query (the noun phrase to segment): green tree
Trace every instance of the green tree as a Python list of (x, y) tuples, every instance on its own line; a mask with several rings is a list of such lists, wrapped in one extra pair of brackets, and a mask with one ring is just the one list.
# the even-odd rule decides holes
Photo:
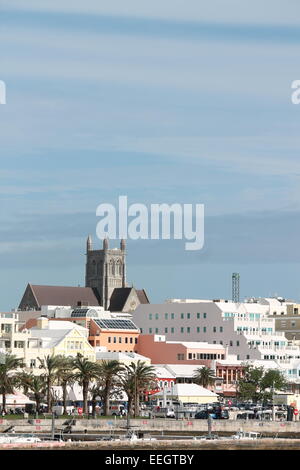
[(45, 378), (47, 387), (47, 400), (48, 412), (51, 412), (52, 403), (53, 399), (51, 388), (55, 383), (57, 379), (57, 374), (60, 367), (62, 363), (64, 358), (60, 355), (48, 355), (44, 358), (37, 358), (40, 362), (40, 369), (44, 370), (43, 377)]
[(264, 367), (255, 367), (246, 363), (244, 368), (244, 372), (243, 376), (239, 378), (237, 385), (238, 396), (242, 399), (247, 400), (252, 400), (255, 402), (270, 399), (274, 390), (283, 390), (286, 386), (286, 381), (282, 373), (277, 370), (265, 370)]
[(139, 407), (140, 397), (141, 393), (151, 388), (155, 388), (155, 381), (156, 377), (155, 370), (153, 366), (148, 366), (145, 362), (138, 360), (136, 363), (132, 362), (129, 366), (125, 366), (124, 372), (121, 376), (121, 385), (123, 389), (126, 393), (128, 397), (128, 413), (132, 415), (132, 406), (134, 403), (134, 417), (137, 417), (139, 412)]
[(32, 377), (32, 373), (29, 373), (24, 370), (22, 370), (15, 375), (16, 385), (18, 388), (22, 388), (24, 394), (27, 395), (30, 388), (30, 384)]
[(59, 362), (59, 366), (57, 370), (57, 383), (62, 387), (63, 409), (63, 414), (67, 415), (67, 386), (74, 384), (75, 380), (74, 365), (74, 358), (70, 357), (65, 357), (63, 356)]
[(202, 386), (206, 389), (209, 385), (213, 385), (215, 381), (215, 375), (211, 368), (206, 367), (202, 367), (196, 369), (193, 376), (194, 382), (195, 383)]
[(45, 397), (47, 392), (47, 385), (45, 377), (42, 375), (37, 376), (31, 373), (22, 372), (16, 376), (16, 381), (18, 385), (18, 388), (21, 387), (26, 395), (31, 392), (36, 403), (36, 410), (39, 414), (41, 404)]
[(9, 354), (5, 354), (5, 356), (0, 364), (0, 392), (2, 395), (2, 411), (6, 412), (6, 394), (14, 393), (14, 387), (17, 385), (16, 374), (13, 374), (13, 372), (20, 368), (24, 366), (22, 359), (18, 358), (14, 355)]
[(83, 396), (83, 410), (84, 414), (88, 414), (88, 394), (90, 382), (98, 378), (99, 372), (99, 368), (98, 364), (90, 361), (86, 358), (79, 354), (78, 354), (73, 362), (75, 371), (74, 377), (76, 381), (78, 381), (79, 385), (82, 386)]
[(99, 369), (99, 374), (102, 380), (103, 386), (103, 391), (102, 393), (104, 405), (104, 415), (107, 416), (109, 409), (109, 401), (112, 390), (118, 386), (119, 382), (118, 378), (120, 373), (124, 370), (124, 366), (120, 364), (120, 362), (116, 360), (112, 360), (108, 361), (104, 361), (100, 364)]

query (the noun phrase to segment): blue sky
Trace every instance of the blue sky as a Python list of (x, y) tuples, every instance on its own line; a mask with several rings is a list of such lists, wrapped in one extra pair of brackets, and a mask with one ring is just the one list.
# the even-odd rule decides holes
[(300, 107), (291, 103), (291, 82), (300, 78), (299, 64), (300, 32), (299, 26), (300, 6), (297, 1), (254, 1), (247, 5), (243, 2), (214, 0), (209, 2), (170, 0), (146, 2), (130, 0), (125, 1), (2, 0), (0, 8), (0, 78), (7, 84), (7, 105), (0, 107), (0, 198), (1, 310), (7, 310), (16, 306), (27, 283), (83, 285), (85, 241), (88, 232), (95, 237), (97, 205), (103, 202), (117, 203), (119, 195), (127, 195), (130, 203), (203, 203), (205, 207), (205, 246), (201, 252), (185, 252), (183, 241), (128, 241), (128, 281), (147, 290), (152, 301), (158, 302), (170, 297), (231, 297), (231, 272), (241, 272), (241, 296), (279, 295), (299, 299), (300, 176)]

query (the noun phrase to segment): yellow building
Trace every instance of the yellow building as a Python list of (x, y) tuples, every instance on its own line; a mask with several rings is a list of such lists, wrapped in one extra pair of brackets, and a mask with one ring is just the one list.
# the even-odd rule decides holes
[[(36, 326), (29, 329), (24, 329), (18, 332), (18, 320), (16, 314), (12, 314), (12, 317), (0, 317), (0, 329), (1, 333), (0, 340), (0, 348), (23, 359), (26, 367), (35, 372), (42, 372), (39, 368), (40, 363), (38, 358), (42, 359), (49, 355), (61, 355), (75, 357), (78, 353), (85, 357), (89, 360), (95, 362), (96, 358), (95, 350), (90, 344), (88, 340), (88, 331), (87, 329), (68, 321), (50, 321), (45, 317), (38, 318)], [(9, 314), (0, 314), (4, 316)]]

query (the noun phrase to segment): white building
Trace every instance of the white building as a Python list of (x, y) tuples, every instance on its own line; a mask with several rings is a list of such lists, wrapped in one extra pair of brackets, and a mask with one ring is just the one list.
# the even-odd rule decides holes
[(238, 360), (275, 360), (286, 364), (292, 360), (300, 359), (300, 348), (289, 343), (283, 332), (275, 331), (275, 319), (269, 316), (274, 314), (275, 308), (279, 312), (286, 312), (287, 303), (276, 299), (251, 299), (246, 302), (236, 303), (225, 300), (200, 300), (196, 301), (175, 299), (162, 304), (147, 304), (139, 305), (133, 313), (133, 320), (140, 327), (142, 334), (162, 334), (166, 336), (167, 341), (202, 341), (214, 344), (222, 344), (228, 348), (228, 353), (236, 355)]

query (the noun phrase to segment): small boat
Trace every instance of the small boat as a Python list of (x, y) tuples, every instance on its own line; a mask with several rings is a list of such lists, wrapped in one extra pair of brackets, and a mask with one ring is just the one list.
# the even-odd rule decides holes
[(241, 431), (237, 431), (235, 435), (231, 436), (232, 439), (241, 440), (255, 440), (261, 438), (261, 434), (256, 432), (249, 432)]
[(156, 438), (148, 437), (144, 437), (137, 435), (134, 431), (128, 438), (128, 439), (130, 442), (143, 441), (150, 441), (157, 440)]
[(37, 437), (30, 434), (26, 434), (20, 435), (12, 434), (14, 435), (8, 435), (0, 436), (0, 444), (20, 443), (33, 443), (42, 442), (40, 438)]

